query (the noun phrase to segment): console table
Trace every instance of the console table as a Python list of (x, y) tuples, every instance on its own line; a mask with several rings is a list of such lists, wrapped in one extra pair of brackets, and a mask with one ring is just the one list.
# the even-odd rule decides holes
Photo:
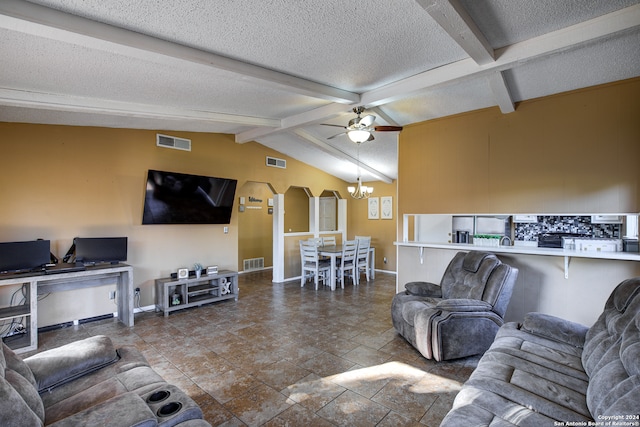
[(156, 311), (162, 311), (166, 318), (171, 311), (179, 310), (190, 307), (198, 306), (218, 301), (230, 299), (238, 300), (238, 273), (234, 271), (223, 270), (215, 274), (204, 274), (198, 278), (193, 276), (184, 279), (170, 278), (155, 279), (156, 291)]
[(0, 277), (0, 287), (26, 285), (26, 303), (21, 305), (0, 308), (0, 322), (27, 317), (25, 328), (27, 333), (15, 340), (12, 338), (5, 343), (18, 353), (36, 350), (38, 345), (37, 336), (37, 296), (49, 293), (91, 287), (107, 285), (115, 282), (117, 287), (116, 298), (118, 313), (118, 319), (127, 326), (134, 326), (133, 287), (133, 268), (127, 264), (108, 265), (92, 266), (80, 271), (51, 274), (37, 273), (9, 275), (5, 277)]

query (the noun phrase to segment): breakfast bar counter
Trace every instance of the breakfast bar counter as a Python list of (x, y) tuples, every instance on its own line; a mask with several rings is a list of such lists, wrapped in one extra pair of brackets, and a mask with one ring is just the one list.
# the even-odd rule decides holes
[(448, 263), (458, 251), (469, 251), (476, 250), (496, 253), (502, 261), (520, 270), (511, 301), (504, 319), (508, 321), (521, 321), (527, 313), (537, 311), (563, 317), (575, 322), (590, 325), (596, 320), (596, 313), (602, 310), (601, 303), (612, 290), (606, 283), (618, 283), (628, 278), (640, 276), (640, 254), (631, 252), (607, 252), (585, 251), (527, 246), (482, 246), (467, 244), (420, 242), (396, 242), (398, 265), (396, 292), (402, 292), (406, 283), (413, 281), (424, 281), (438, 283)]

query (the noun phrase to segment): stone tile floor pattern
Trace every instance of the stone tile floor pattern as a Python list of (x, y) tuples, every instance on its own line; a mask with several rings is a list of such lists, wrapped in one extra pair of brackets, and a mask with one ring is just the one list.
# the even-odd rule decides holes
[(392, 328), (389, 305), (395, 292), (395, 274), (378, 273), (375, 279), (355, 287), (348, 281), (345, 288), (331, 292), (326, 286), (315, 291), (312, 282), (301, 288), (299, 281), (271, 284), (271, 270), (239, 275), (240, 298), (237, 302), (230, 300), (172, 313), (167, 319), (161, 313), (145, 312), (135, 314), (135, 327), (127, 327), (112, 318), (39, 333), (39, 351), (89, 336), (103, 334), (111, 337), (117, 345), (134, 345), (144, 354), (153, 368), (169, 382), (183, 389), (201, 406), (206, 420), (214, 426), (438, 426), (450, 407), (462, 384), (476, 367), (479, 357), (439, 363), (425, 359)]

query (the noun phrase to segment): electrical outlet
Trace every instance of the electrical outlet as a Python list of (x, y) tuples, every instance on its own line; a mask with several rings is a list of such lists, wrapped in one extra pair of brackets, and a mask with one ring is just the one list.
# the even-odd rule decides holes
[(114, 300), (116, 297), (116, 291), (109, 291), (109, 298), (110, 300)]
[(135, 287), (134, 294), (135, 296), (139, 296), (140, 294), (140, 289), (138, 286), (136, 289)]
[(383, 259), (383, 263), (386, 264), (387, 264), (387, 259), (385, 256)]

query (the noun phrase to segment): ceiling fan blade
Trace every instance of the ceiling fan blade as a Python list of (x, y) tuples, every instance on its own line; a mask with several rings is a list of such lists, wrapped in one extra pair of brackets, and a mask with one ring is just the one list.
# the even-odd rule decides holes
[(328, 139), (333, 139), (339, 136), (346, 135), (346, 132), (341, 132), (343, 133), (336, 134), (327, 138)]
[(380, 132), (387, 132), (400, 131), (404, 128), (400, 126), (375, 126), (375, 131)]
[(346, 127), (342, 125), (333, 124), (325, 123), (321, 123), (321, 125), (336, 127), (340, 127), (341, 128), (346, 129)]
[(361, 118), (361, 119), (359, 122), (359, 124), (365, 127), (368, 127), (372, 125), (376, 118), (377, 117), (372, 115), (368, 115), (366, 116)]

